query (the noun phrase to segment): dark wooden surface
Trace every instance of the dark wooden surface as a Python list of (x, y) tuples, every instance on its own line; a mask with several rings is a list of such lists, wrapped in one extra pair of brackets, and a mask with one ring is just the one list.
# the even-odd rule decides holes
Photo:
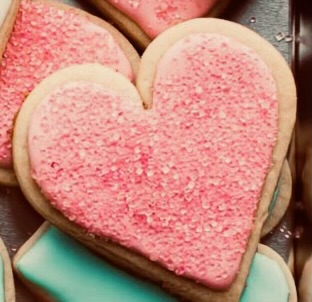
[[(289, 0), (243, 0), (241, 1), (233, 1), (225, 13), (223, 17), (230, 20), (238, 22), (251, 28), (257, 32), (273, 44), (283, 55), (288, 62), (291, 62), (291, 49), (293, 41), (290, 31), (290, 7)], [(41, 217), (34, 211), (23, 197), (19, 189), (0, 187), (0, 234), (6, 245), (11, 256), (13, 256), (18, 248), (31, 236), (43, 221)], [(292, 214), (289, 213), (277, 228), (275, 233), (268, 236), (264, 241), (280, 253), (286, 260), (288, 256), (291, 237), (284, 234), (290, 234), (292, 230)], [(28, 290), (16, 279), (16, 302), (32, 302), (36, 300)], [(91, 8), (83, 2), (78, 2), (71, 0), (62, 1), (81, 8), (98, 15), (97, 11)]]

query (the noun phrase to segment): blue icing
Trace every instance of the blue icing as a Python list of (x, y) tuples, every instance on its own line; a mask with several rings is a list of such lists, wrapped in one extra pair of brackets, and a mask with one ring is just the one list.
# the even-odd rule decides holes
[[(56, 301), (63, 302), (147, 302), (178, 302), (176, 298), (172, 297), (159, 287), (130, 275), (111, 265), (93, 254), (77, 242), (54, 227), (50, 227), (44, 234), (20, 259), (17, 265), (19, 272), (29, 281), (53, 297)], [(288, 302), (288, 288), (286, 280), (278, 264), (267, 257), (256, 253), (247, 282), (247, 286), (239, 302)]]
[(271, 201), (268, 209), (269, 215), (271, 215), (273, 211), (277, 201), (279, 195), (280, 185), (280, 180), (279, 180), (277, 185), (274, 191), (272, 200)]
[(244, 291), (240, 300), (240, 302), (283, 302), (288, 301), (289, 295), (289, 290), (287, 281), (285, 276), (278, 263), (263, 254), (257, 253), (254, 258), (251, 267), (247, 281), (247, 286)]
[(85, 248), (69, 237), (52, 226), (20, 260), (17, 266), (18, 270), (30, 281), (34, 283), (48, 293), (58, 301), (67, 302), (147, 302), (168, 302), (177, 300), (167, 294), (160, 288), (154, 285), (134, 277), (112, 266), (91, 253)]

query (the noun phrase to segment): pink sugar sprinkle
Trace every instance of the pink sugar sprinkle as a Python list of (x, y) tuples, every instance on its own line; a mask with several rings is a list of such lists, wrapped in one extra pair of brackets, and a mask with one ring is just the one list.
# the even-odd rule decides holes
[(22, 0), (19, 12), (14, 29), (0, 65), (0, 88), (1, 92), (0, 107), (0, 167), (12, 167), (12, 162), (10, 137), (13, 119), (25, 97), (41, 80), (57, 70), (73, 64), (86, 63), (100, 63), (111, 67), (133, 80), (133, 75), (129, 61), (109, 32), (103, 28), (91, 22), (86, 18), (79, 15), (73, 10), (65, 11), (50, 5), (46, 2)]
[(151, 0), (109, 0), (114, 6), (124, 13), (129, 16), (152, 38), (154, 38), (166, 29), (180, 22), (204, 16), (215, 6), (218, 0), (191, 0), (193, 1), (185, 0), (157, 0), (159, 1)]
[(75, 83), (58, 88), (45, 99), (32, 115), (29, 134), (29, 149), (33, 177), (54, 206), (60, 210), (71, 220), (84, 227), (90, 232), (107, 237), (142, 253), (151, 260), (159, 262), (168, 269), (212, 287), (223, 288), (229, 286), (237, 274), (251, 231), (264, 179), (271, 164), (271, 156), (277, 133), (278, 105), (275, 83), (271, 72), (253, 51), (237, 42), (222, 36), (210, 34), (196, 34), (182, 40), (169, 50), (159, 63), (154, 88), (154, 107), (149, 111), (144, 111), (138, 100), (123, 99), (119, 94), (97, 84)]

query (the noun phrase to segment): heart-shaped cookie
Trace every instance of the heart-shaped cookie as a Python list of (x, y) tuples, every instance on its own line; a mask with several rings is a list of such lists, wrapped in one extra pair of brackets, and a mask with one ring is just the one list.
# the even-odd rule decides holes
[(87, 63), (100, 63), (117, 70), (133, 81), (139, 59), (137, 53), (131, 45), (119, 32), (106, 22), (87, 13), (69, 6), (54, 2), (35, 0), (21, 0), (19, 11), (14, 28), (0, 63), (0, 85), (1, 89), (0, 110), (0, 183), (8, 185), (17, 184), (12, 168), (11, 144), (10, 140), (12, 129), (13, 119), (28, 93), (43, 79), (58, 69), (74, 64)]
[[(14, 258), (14, 268), (16, 273), (27, 286), (44, 301), (81, 302), (88, 301), (92, 296), (92, 302), (102, 302), (104, 296), (107, 301), (122, 302), (126, 301), (131, 302), (178, 302), (177, 298), (169, 295), (156, 286), (130, 275), (111, 265), (82, 246), (76, 241), (49, 224), (45, 223), (39, 229), (20, 249)], [(297, 302), (295, 283), (287, 266), (281, 257), (270, 248), (263, 245), (259, 245), (248, 276), (247, 283), (239, 302), (262, 302), (266, 301), (283, 302)], [(49, 274), (45, 273), (48, 269)]]
[(173, 1), (163, 0), (104, 0), (88, 0), (92, 3), (103, 13), (105, 17), (109, 19), (134, 41), (141, 49), (145, 49), (151, 41), (162, 32), (172, 26), (187, 20), (206, 16), (215, 17), (221, 14), (228, 4), (229, 0), (209, 0), (205, 1), (199, 0), (188, 1), (184, 0)]
[(19, 2), (19, 0), (0, 0), (0, 53), (0, 59), (2, 56), (2, 54), (5, 48), (7, 41), (12, 30), (15, 19), (17, 14)]
[(151, 44), (143, 56), (135, 88), (123, 75), (98, 65), (77, 66), (60, 71), (42, 82), (29, 96), (23, 105), (16, 121), (13, 140), (14, 165), (18, 179), (26, 197), (44, 217), (108, 257), (154, 280), (164, 283), (167, 288), (192, 301), (238, 301), (260, 234), (287, 150), (295, 118), (296, 99), (294, 82), (289, 68), (279, 53), (258, 35), (237, 24), (217, 19), (198, 19), (181, 24), (161, 35)]

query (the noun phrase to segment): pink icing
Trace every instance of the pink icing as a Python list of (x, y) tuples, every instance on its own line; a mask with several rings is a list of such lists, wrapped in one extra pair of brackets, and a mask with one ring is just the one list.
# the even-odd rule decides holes
[(126, 99), (106, 87), (88, 83), (73, 83), (59, 88), (45, 98), (33, 113), (29, 130), (29, 151), (33, 176), (49, 200), (69, 218), (93, 233), (110, 238), (129, 248), (136, 250), (178, 274), (186, 276), (211, 287), (224, 288), (230, 285), (239, 270), (240, 262), (251, 232), (263, 182), (271, 163), (271, 152), (276, 141), (278, 112), (277, 93), (273, 77), (269, 69), (252, 50), (234, 40), (215, 34), (194, 34), (176, 43), (159, 62), (154, 87), (154, 108), (145, 112), (138, 101)]
[(195, 0), (191, 1), (187, 0), (162, 0), (158, 1), (152, 0), (109, 0), (115, 7), (132, 18), (151, 38), (154, 38), (163, 31), (173, 25), (181, 22), (187, 20), (203, 16), (214, 6), (217, 0)]
[(84, 18), (73, 11), (64, 11), (43, 2), (36, 1), (22, 0), (19, 12), (14, 29), (0, 64), (0, 166), (9, 168), (12, 164), (10, 137), (13, 119), (25, 97), (35, 86), (39, 82), (44, 78), (60, 68), (73, 64), (84, 63), (100, 63), (116, 69), (132, 80), (133, 76), (130, 64), (124, 53), (108, 31)]

